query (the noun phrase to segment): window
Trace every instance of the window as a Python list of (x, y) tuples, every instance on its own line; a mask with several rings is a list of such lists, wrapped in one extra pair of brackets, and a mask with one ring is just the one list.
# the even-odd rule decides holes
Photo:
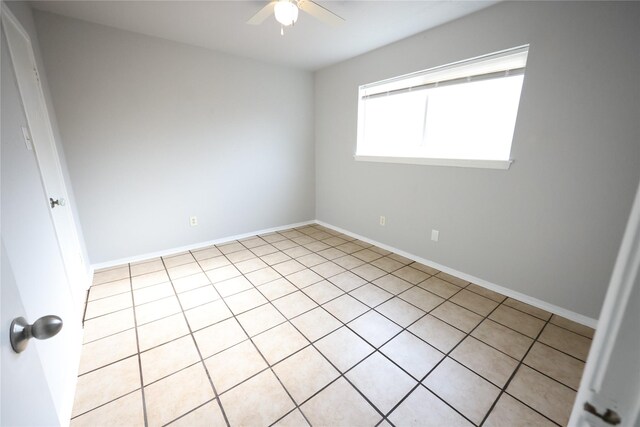
[(361, 86), (359, 90), (357, 160), (479, 167), (507, 169), (511, 163), (510, 154), (528, 51), (528, 45), (395, 78)]

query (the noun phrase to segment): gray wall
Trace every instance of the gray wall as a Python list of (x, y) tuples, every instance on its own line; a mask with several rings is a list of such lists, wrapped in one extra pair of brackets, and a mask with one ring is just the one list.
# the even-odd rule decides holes
[[(640, 60), (637, 43), (640, 38), (640, 5), (631, 3), (516, 2), (503, 3), (316, 73), (316, 218), (468, 274), (593, 318), (597, 319), (640, 175)], [(509, 171), (478, 169), (355, 162), (358, 85), (529, 43), (530, 52), (512, 149), (514, 163)], [(428, 239), (431, 228), (441, 230), (438, 244)], [(378, 226), (378, 216), (386, 215), (387, 227)]]
[[(232, 235), (313, 219), (315, 210), (314, 186), (313, 77), (311, 73), (292, 70), (41, 12), (34, 12), (46, 68), (91, 263), (98, 263), (197, 243)], [(189, 227), (190, 215), (198, 215), (199, 227)]]

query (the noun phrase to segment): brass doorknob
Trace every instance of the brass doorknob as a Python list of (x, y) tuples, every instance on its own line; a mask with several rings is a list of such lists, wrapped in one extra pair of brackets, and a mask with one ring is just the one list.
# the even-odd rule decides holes
[(42, 340), (50, 338), (56, 335), (62, 328), (63, 322), (60, 317), (53, 315), (48, 315), (40, 318), (30, 325), (25, 318), (21, 317), (15, 318), (12, 322), (10, 328), (10, 339), (13, 350), (17, 353), (24, 351), (28, 344), (29, 338), (34, 338)]

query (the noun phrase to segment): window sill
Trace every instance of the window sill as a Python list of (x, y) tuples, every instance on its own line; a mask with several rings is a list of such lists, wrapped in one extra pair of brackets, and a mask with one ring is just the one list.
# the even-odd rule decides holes
[(449, 166), (456, 167), (479, 168), (504, 170), (508, 170), (513, 162), (513, 160), (485, 160), (463, 159), (445, 159), (431, 158), (409, 157), (372, 156), (354, 155), (354, 159), (357, 161), (369, 162), (392, 163), (410, 164), (436, 166)]

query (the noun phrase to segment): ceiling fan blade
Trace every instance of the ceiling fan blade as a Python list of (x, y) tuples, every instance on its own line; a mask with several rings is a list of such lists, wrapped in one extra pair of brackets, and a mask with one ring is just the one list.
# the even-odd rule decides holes
[(320, 5), (310, 0), (298, 0), (298, 7), (305, 12), (325, 23), (333, 26), (342, 24), (345, 20), (341, 17), (332, 12)]
[(272, 14), (273, 14), (276, 1), (271, 1), (264, 7), (257, 12), (254, 16), (249, 19), (246, 23), (250, 25), (259, 25), (265, 20)]

